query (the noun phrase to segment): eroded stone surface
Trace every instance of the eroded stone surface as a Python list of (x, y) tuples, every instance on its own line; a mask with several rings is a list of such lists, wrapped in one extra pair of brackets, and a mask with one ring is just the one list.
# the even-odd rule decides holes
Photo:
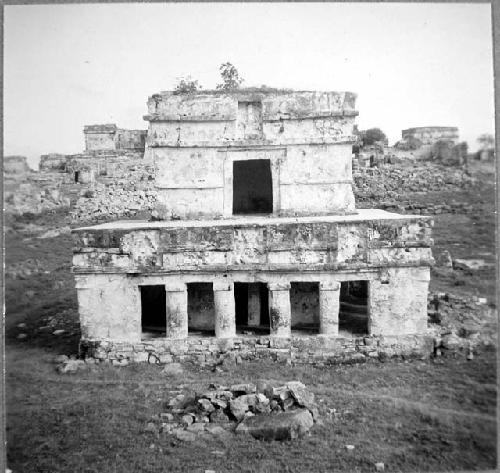
[(263, 414), (245, 418), (238, 426), (235, 431), (238, 434), (249, 434), (258, 439), (269, 440), (293, 440), (307, 433), (314, 424), (313, 418), (309, 411), (305, 409), (299, 409), (291, 411), (279, 413), (271, 416)]

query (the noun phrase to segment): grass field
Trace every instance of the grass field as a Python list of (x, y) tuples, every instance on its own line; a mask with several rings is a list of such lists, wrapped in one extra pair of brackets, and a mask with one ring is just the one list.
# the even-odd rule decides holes
[[(63, 213), (8, 218), (6, 238), (6, 357), (8, 466), (15, 472), (203, 472), (210, 469), (219, 472), (271, 472), (375, 471), (374, 462), (384, 462), (386, 471), (492, 470), (496, 465), (496, 352), (492, 349), (481, 348), (469, 362), (463, 354), (448, 354), (444, 357), (423, 361), (399, 361), (321, 368), (265, 363), (247, 363), (225, 366), (222, 373), (187, 365), (183, 375), (175, 379), (162, 374), (162, 367), (146, 365), (115, 368), (105, 365), (92, 366), (75, 374), (57, 374), (53, 360), (55, 354), (76, 354), (79, 335), (75, 288), (70, 270), (72, 241), (69, 233), (38, 239), (46, 230), (69, 225)], [(323, 424), (313, 426), (310, 436), (291, 442), (264, 442), (238, 437), (202, 439), (194, 444), (184, 443), (162, 434), (158, 437), (145, 431), (146, 424), (152, 415), (161, 413), (164, 403), (174, 391), (205, 389), (211, 381), (223, 384), (258, 379), (277, 381), (301, 380), (314, 392), (319, 403)], [(455, 257), (476, 257), (492, 263), (495, 258), (495, 227), (493, 183), (491, 172), (475, 188), (453, 193), (453, 200), (470, 202), (474, 210), (463, 214), (436, 215), (434, 228), (435, 254), (446, 249)], [(473, 273), (435, 268), (430, 290), (487, 297), (490, 305), (495, 306), (495, 271), (490, 269)], [(451, 194), (438, 193), (413, 195), (412, 199), (450, 200)], [(59, 335), (52, 335), (57, 328), (65, 331)], [(349, 444), (355, 447), (351, 452), (344, 447)]]

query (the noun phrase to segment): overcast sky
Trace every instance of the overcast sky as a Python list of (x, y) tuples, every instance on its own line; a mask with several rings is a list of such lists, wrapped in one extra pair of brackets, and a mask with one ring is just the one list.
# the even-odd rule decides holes
[(190, 74), (206, 88), (213, 88), (219, 80), (218, 65), (229, 60), (237, 67), (247, 86), (258, 85), (314, 90), (349, 90), (357, 93), (358, 123), (361, 129), (378, 126), (386, 132), (391, 144), (398, 140), (402, 129), (415, 126), (459, 126), (461, 136), (474, 150), (478, 134), (494, 131), (494, 106), (491, 22), (491, 10), (489, 4), (396, 4), (336, 3), (296, 4), (256, 3), (177, 4), (106, 4), (6, 6), (4, 20), (4, 153), (28, 156), (31, 165), (36, 166), (40, 155), (51, 152), (78, 153), (84, 149), (83, 125), (98, 123), (114, 123), (123, 128), (148, 128), (143, 118), (148, 96), (159, 91), (172, 89), (178, 77)]

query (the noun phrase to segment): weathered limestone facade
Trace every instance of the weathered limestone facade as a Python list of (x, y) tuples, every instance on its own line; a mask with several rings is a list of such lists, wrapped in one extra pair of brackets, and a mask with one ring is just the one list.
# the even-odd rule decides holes
[(432, 350), (432, 339), (427, 333), (427, 293), (432, 255), (431, 220), (425, 217), (394, 214), (379, 210), (355, 210), (352, 188), (351, 153), (355, 95), (351, 93), (321, 92), (240, 92), (234, 93), (203, 93), (192, 95), (157, 94), (148, 100), (148, 143), (154, 158), (159, 205), (158, 212), (165, 220), (152, 222), (121, 221), (73, 230), (75, 245), (73, 262), (82, 328), (82, 351), (101, 360), (171, 361), (211, 362), (222, 356), (261, 357), (319, 363), (392, 355), (424, 354)]
[(144, 152), (147, 131), (143, 130), (127, 130), (118, 128), (115, 124), (101, 124), (97, 125), (84, 125), (85, 147), (85, 153), (96, 153), (110, 151), (128, 150)]
[(419, 140), (424, 145), (431, 145), (439, 141), (449, 141), (455, 144), (458, 142), (459, 136), (459, 131), (457, 127), (441, 127), (429, 126), (427, 127), (419, 127), (402, 130), (402, 139), (407, 141), (410, 140)]

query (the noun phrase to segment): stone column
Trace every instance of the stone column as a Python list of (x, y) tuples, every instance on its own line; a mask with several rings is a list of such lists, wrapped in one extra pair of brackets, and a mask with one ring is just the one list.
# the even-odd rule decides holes
[(215, 319), (215, 333), (217, 338), (230, 338), (235, 337), (236, 333), (235, 298), (234, 300), (234, 285), (232, 282), (220, 281), (216, 281), (213, 283), (214, 295)]
[(248, 325), (256, 327), (260, 325), (261, 311), (261, 302), (260, 298), (259, 285), (254, 283), (248, 285)]
[(330, 282), (320, 282), (319, 287), (319, 306), (320, 328), (320, 334), (331, 336), (338, 336), (339, 324), (340, 292), (340, 283), (336, 281)]
[(269, 283), (269, 304), (270, 326), (270, 332), (271, 336), (289, 338), (291, 335), (291, 320), (290, 287), (290, 283)]
[(185, 283), (171, 284), (167, 283), (165, 286), (166, 294), (166, 337), (176, 339), (186, 338), (188, 335), (188, 314), (187, 287)]

